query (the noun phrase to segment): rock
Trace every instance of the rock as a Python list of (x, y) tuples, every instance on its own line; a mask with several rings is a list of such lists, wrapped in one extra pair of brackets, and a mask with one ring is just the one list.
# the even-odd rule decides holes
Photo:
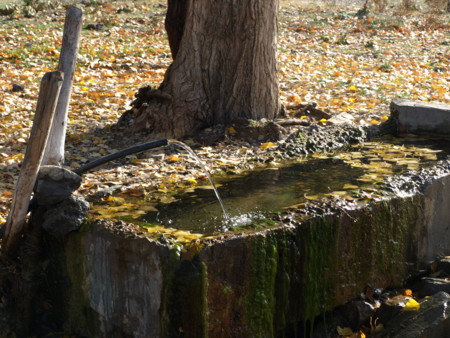
[(358, 300), (354, 300), (347, 303), (337, 308), (337, 311), (341, 314), (339, 315), (346, 320), (340, 324), (340, 326), (345, 327), (350, 327), (355, 332), (359, 331), (361, 325), (369, 319), (369, 317), (373, 315), (374, 311), (374, 307), (370, 303), (363, 301)]
[(441, 272), (440, 273), (440, 277), (450, 277), (450, 257), (446, 257), (442, 259), (440, 259), (437, 263), (437, 265), (435, 271)]
[(321, 127), (317, 125), (312, 125), (308, 127), (301, 127), (291, 134), (280, 147), (280, 149), (285, 151), (289, 156), (295, 156), (312, 153), (318, 151), (330, 151), (336, 149), (342, 148), (350, 144), (362, 142), (366, 140), (366, 133), (363, 128), (347, 124), (341, 124)]
[(105, 26), (103, 23), (96, 23), (92, 24), (88, 24), (86, 27), (86, 29), (90, 30), (94, 30), (99, 31), (103, 30)]
[(12, 14), (17, 10), (16, 6), (12, 5), (5, 5), (7, 6), (2, 6), (0, 9), (0, 16), (7, 16)]
[(80, 176), (69, 170), (58, 166), (42, 166), (39, 171), (35, 188), (35, 197), (39, 205), (52, 205), (60, 202), (69, 197), (80, 185), (82, 180)]
[(79, 229), (89, 209), (89, 203), (79, 196), (71, 196), (62, 202), (50, 208), (45, 212), (44, 219), (42, 226), (48, 233), (54, 236), (60, 236), (65, 235), (72, 231)]
[(426, 278), (422, 278), (417, 287), (417, 292), (420, 298), (421, 297), (431, 296), (437, 293), (442, 291), (450, 294), (450, 279), (440, 278), (424, 277)]
[(354, 121), (354, 116), (348, 113), (344, 112), (341, 113), (332, 117), (328, 120), (329, 123), (334, 124), (352, 124)]
[(420, 302), (420, 309), (417, 311), (402, 311), (386, 325), (384, 330), (378, 333), (371, 334), (371, 337), (408, 338), (447, 338), (450, 331), (450, 295), (444, 292), (440, 292)]
[(373, 318), (378, 318), (380, 323), (384, 325), (389, 322), (392, 318), (396, 316), (401, 312), (405, 305), (407, 301), (406, 297), (401, 295), (390, 298), (378, 308)]
[(22, 84), (16, 84), (16, 83), (12, 85), (12, 92), (20, 92), (25, 90), (25, 86)]
[(230, 128), (228, 130), (232, 129), (233, 131), (229, 136), (236, 139), (243, 140), (250, 143), (258, 143), (272, 141), (277, 141), (283, 139), (283, 134), (287, 132), (283, 127), (271, 121), (267, 121), (263, 120), (257, 121), (240, 118), (232, 121)]
[(441, 103), (427, 103), (419, 101), (407, 100), (393, 100), (390, 105), (391, 114), (396, 124), (397, 133), (432, 134), (448, 135), (450, 132), (450, 105)]

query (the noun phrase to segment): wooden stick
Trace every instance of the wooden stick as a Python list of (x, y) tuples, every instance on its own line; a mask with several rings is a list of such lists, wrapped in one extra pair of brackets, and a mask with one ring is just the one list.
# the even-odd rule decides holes
[(8, 217), (2, 247), (4, 253), (11, 254), (15, 251), (22, 235), (31, 196), (41, 162), (54, 115), (56, 104), (64, 77), (62, 72), (57, 71), (47, 73), (43, 76), (40, 87), (37, 105), (34, 119), (24, 158), (19, 176), (17, 181), (12, 204)]
[(76, 7), (69, 7), (66, 12), (66, 16), (65, 21), (62, 44), (59, 62), (58, 70), (64, 73), (64, 81), (62, 85), (60, 94), (56, 108), (53, 124), (47, 144), (42, 164), (61, 165), (64, 161), (65, 139), (67, 126), (67, 122), (69, 103), (71, 95), (74, 75), (78, 52), (83, 18), (83, 14), (82, 10)]

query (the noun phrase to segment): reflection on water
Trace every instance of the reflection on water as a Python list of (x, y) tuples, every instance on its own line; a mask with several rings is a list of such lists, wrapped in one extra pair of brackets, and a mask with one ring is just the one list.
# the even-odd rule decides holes
[[(297, 163), (281, 168), (272, 168), (250, 172), (248, 175), (228, 181), (222, 181), (219, 190), (232, 220), (239, 220), (238, 225), (242, 225), (246, 219), (251, 220), (261, 214), (262, 211), (275, 211), (287, 206), (303, 202), (319, 193), (328, 192), (341, 189), (344, 182), (357, 183), (356, 179), (363, 174), (363, 169), (353, 168), (339, 160), (327, 159), (317, 159), (306, 162)], [(197, 232), (206, 233), (212, 232), (223, 227), (223, 222), (220, 211), (220, 207), (210, 189), (199, 188), (191, 192), (184, 194), (179, 201), (168, 204), (157, 206), (158, 211), (150, 211), (143, 219)]]
[(390, 138), (355, 146), (347, 151), (330, 154), (313, 154), (310, 158), (287, 163), (279, 167), (270, 167), (249, 172), (245, 175), (231, 179), (218, 179), (220, 195), (229, 214), (229, 219), (224, 219), (222, 209), (210, 187), (200, 187), (176, 197), (177, 201), (168, 204), (160, 203), (147, 208), (136, 222), (158, 223), (170, 227), (208, 234), (251, 223), (255, 219), (263, 219), (266, 212), (277, 211), (288, 206), (324, 198), (341, 198), (366, 201), (378, 197), (379, 185), (387, 177), (409, 170), (414, 170), (431, 165), (439, 159), (447, 156), (450, 145), (449, 141), (435, 141), (421, 138), (407, 139)]

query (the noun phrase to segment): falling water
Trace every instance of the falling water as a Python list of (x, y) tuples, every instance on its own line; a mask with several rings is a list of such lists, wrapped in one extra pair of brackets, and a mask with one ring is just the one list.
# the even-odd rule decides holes
[(192, 158), (194, 158), (201, 167), (206, 175), (210, 183), (214, 190), (216, 196), (219, 202), (222, 209), (225, 220), (230, 220), (230, 216), (226, 210), (222, 199), (215, 184), (211, 175), (208, 169), (205, 165), (196, 154), (191, 147), (184, 143), (176, 140), (169, 140), (169, 145), (173, 144), (174, 145), (179, 147), (186, 151)]

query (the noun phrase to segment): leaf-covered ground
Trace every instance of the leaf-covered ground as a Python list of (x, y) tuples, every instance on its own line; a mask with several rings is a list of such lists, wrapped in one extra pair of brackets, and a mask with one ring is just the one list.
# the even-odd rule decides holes
[[(299, 6), (294, 1), (283, 5), (279, 17), (279, 68), (281, 99), (286, 106), (302, 103), (317, 102), (317, 107), (334, 115), (343, 112), (350, 113), (357, 124), (376, 123), (387, 115), (390, 101), (396, 98), (410, 98), (425, 101), (439, 101), (450, 104), (450, 15), (412, 12), (392, 15), (372, 13), (362, 18), (355, 17), (358, 7)], [(111, 127), (128, 107), (139, 87), (159, 84), (171, 59), (164, 29), (165, 1), (104, 1), (82, 6), (85, 14), (84, 25), (102, 23), (105, 27), (100, 30), (83, 30), (78, 65), (75, 76), (68, 131), (66, 159), (69, 167), (75, 168), (92, 159), (114, 151), (116, 147), (139, 141), (135, 139), (124, 142), (124, 135)], [(0, 17), (0, 224), (5, 221), (32, 122), (40, 80), (45, 72), (56, 70), (59, 55), (65, 11), (61, 6), (27, 18), (19, 11), (9, 16)], [(177, 185), (194, 185), (205, 176), (192, 160), (183, 155), (171, 155), (164, 157), (129, 157), (124, 166), (85, 175), (81, 193), (93, 193), (111, 186), (123, 184), (130, 194), (143, 195), (153, 183), (162, 193)], [(212, 167), (226, 171), (250, 157), (262, 157), (271, 144), (256, 148), (243, 144), (227, 147), (225, 152), (221, 146), (200, 148), (197, 153)], [(13, 84), (25, 85), (24, 91), (12, 91)]]

